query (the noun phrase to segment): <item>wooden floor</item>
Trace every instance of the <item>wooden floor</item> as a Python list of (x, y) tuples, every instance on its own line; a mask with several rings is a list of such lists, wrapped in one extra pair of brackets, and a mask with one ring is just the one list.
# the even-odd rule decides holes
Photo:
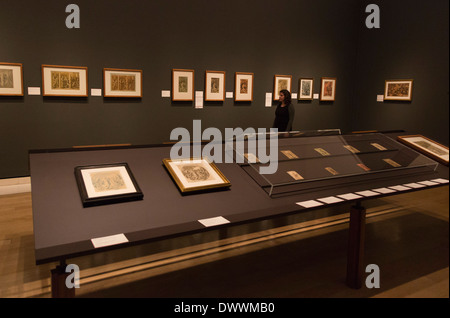
[[(449, 298), (449, 187), (438, 188), (367, 201), (365, 205), (367, 209), (365, 255), (365, 264), (377, 264), (380, 269), (380, 289), (351, 289), (345, 285), (348, 221), (346, 210), (326, 209), (208, 232), (70, 260), (81, 268), (81, 287), (76, 291), (78, 297), (243, 297), (258, 298), (262, 297), (285, 298), (365, 298), (372, 297), (395, 298)], [(50, 297), (50, 271), (57, 263), (35, 266), (31, 193), (0, 196), (0, 298)]]

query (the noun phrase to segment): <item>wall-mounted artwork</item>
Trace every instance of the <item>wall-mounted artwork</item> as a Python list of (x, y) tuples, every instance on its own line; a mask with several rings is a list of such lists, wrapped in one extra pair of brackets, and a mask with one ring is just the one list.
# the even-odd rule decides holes
[(88, 97), (88, 71), (87, 67), (71, 66), (42, 65), (42, 76), (43, 96), (56, 96), (79, 97)]
[(235, 90), (234, 95), (235, 101), (253, 101), (253, 91), (254, 73), (240, 72), (236, 72), (235, 75)]
[(23, 71), (22, 64), (18, 63), (0, 63), (0, 96), (23, 96)]
[(336, 86), (336, 78), (325, 77), (321, 77), (321, 85), (320, 100), (323, 101), (333, 101), (335, 100)]
[(142, 70), (123, 69), (105, 68), (104, 71), (104, 97), (137, 97), (139, 98), (143, 96), (142, 90), (143, 74)]
[(299, 81), (299, 86), (298, 99), (301, 100), (312, 100), (313, 98), (313, 82), (314, 82), (312, 78), (301, 78)]
[(205, 71), (205, 101), (225, 101), (225, 71)]
[(412, 95), (413, 79), (408, 79), (406, 80), (385, 80), (384, 100), (409, 101), (413, 100), (412, 99)]
[(274, 78), (274, 83), (273, 100), (278, 100), (279, 98), (279, 92), (284, 89), (289, 91), (290, 92), (291, 92), (291, 88), (292, 76), (290, 75), (275, 75)]
[(194, 101), (194, 70), (182, 69), (172, 69), (172, 101)]

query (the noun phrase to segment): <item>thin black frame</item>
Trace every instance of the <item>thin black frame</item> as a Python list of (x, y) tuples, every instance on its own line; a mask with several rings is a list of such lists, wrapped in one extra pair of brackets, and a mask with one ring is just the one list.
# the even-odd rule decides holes
[[(74, 171), (83, 207), (88, 207), (111, 204), (117, 203), (124, 202), (134, 201), (143, 199), (143, 194), (138, 184), (127, 163), (117, 163), (113, 164), (92, 165), (86, 166), (78, 166), (74, 168)], [(102, 197), (89, 198), (81, 171), (83, 170), (92, 169), (106, 168), (109, 167), (125, 167), (127, 173), (134, 186), (136, 191), (132, 193), (121, 194), (117, 195), (106, 195)]]

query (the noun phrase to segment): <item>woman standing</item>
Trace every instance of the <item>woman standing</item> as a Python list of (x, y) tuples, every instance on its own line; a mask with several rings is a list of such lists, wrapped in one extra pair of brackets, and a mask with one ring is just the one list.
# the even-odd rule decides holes
[(275, 119), (273, 124), (273, 128), (278, 128), (278, 132), (284, 132), (291, 131), (295, 113), (295, 109), (291, 102), (291, 93), (287, 90), (281, 90), (279, 94), (279, 102), (276, 109), (275, 114)]

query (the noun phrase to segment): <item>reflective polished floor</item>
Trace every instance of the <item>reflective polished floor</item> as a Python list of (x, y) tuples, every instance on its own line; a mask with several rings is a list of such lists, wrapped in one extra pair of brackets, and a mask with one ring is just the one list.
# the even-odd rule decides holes
[[(77, 297), (153, 297), (184, 298), (188, 297), (279, 298), (367, 298), (371, 297), (392, 298), (449, 298), (449, 187), (445, 186), (378, 199), (367, 200), (363, 203), (367, 210), (365, 252), (364, 264), (377, 264), (380, 270), (380, 288), (350, 289), (345, 283), (348, 231), (348, 205), (308, 212), (181, 237), (68, 260), (81, 268), (81, 286), (76, 292)], [(35, 297), (40, 298), (51, 297), (50, 272), (58, 263), (35, 266), (31, 193), (0, 195), (0, 297), (13, 298)]]

